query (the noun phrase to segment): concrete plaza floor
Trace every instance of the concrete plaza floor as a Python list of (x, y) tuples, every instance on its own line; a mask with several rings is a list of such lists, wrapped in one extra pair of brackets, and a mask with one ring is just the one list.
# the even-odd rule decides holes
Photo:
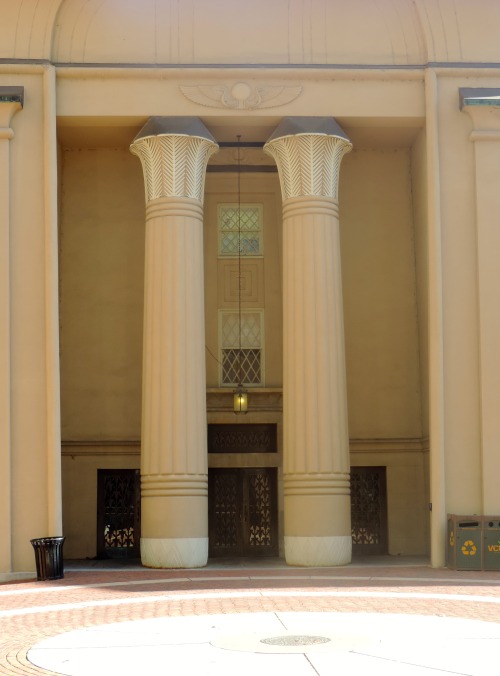
[(152, 570), (110, 562), (66, 562), (64, 579), (50, 582), (22, 581), (0, 585), (0, 674), (63, 674), (70, 676), (185, 674), (226, 675), (266, 674), (313, 675), (369, 673), (399, 676), (423, 674), (500, 674), (500, 572), (463, 572), (430, 568), (425, 561), (385, 558), (338, 568), (294, 568), (276, 559), (259, 563), (239, 560), (213, 563), (199, 570)]

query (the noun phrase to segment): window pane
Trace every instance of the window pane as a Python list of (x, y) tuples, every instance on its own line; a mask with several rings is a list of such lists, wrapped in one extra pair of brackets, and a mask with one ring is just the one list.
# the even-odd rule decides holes
[[(245, 348), (261, 348), (261, 313), (255, 312), (243, 311), (241, 314), (241, 346)], [(238, 313), (233, 311), (227, 311), (222, 313), (222, 323), (221, 344), (222, 348), (235, 348), (239, 347), (240, 324)]]
[(262, 205), (242, 205), (232, 204), (230, 205), (219, 205), (218, 216), (219, 242), (219, 255), (237, 257), (240, 249), (241, 256), (260, 256), (262, 252)]

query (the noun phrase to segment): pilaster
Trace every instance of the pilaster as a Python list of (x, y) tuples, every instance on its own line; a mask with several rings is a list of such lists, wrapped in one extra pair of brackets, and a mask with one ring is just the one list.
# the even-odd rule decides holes
[(288, 564), (313, 566), (342, 565), (351, 561), (349, 454), (338, 208), (338, 182), (341, 158), (353, 147), (333, 118), (288, 118), (283, 121), (266, 145), (265, 150), (277, 163), (283, 195), (283, 234), (284, 378), (283, 389), (284, 427), (284, 481), (285, 555)]
[(12, 524), (11, 501), (12, 495), (11, 478), (11, 307), (10, 266), (10, 142), (15, 135), (10, 125), (13, 115), (23, 107), (24, 87), (0, 87), (0, 540), (2, 544), (0, 548), (0, 572), (10, 572), (12, 568)]
[(462, 88), (460, 92), (460, 106), (471, 118), (474, 126), (469, 138), (474, 144), (475, 170), (476, 220), (477, 252), (478, 262), (480, 374), (480, 404), (482, 460), (483, 514), (497, 514), (500, 510), (500, 495), (498, 489), (498, 478), (500, 470), (500, 461), (498, 453), (498, 444), (500, 437), (500, 417), (498, 413), (500, 402), (500, 306), (499, 302), (500, 274), (498, 255), (500, 248), (500, 229), (499, 225), (500, 203), (500, 89), (480, 88)]
[(131, 146), (131, 151), (141, 159), (144, 173), (146, 197), (146, 238), (141, 473), (142, 524), (141, 555), (143, 565), (151, 567), (196, 567), (206, 565), (208, 554), (205, 342), (204, 337), (203, 213), (202, 208), (206, 164), (218, 147), (202, 123), (195, 118), (156, 117), (150, 119)]

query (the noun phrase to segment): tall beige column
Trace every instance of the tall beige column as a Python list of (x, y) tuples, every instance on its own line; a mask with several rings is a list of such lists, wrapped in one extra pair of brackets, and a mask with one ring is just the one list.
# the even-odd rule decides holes
[(429, 475), (430, 501), (432, 508), (430, 512), (430, 557), (432, 567), (444, 567), (446, 563), (446, 544), (447, 530), (444, 411), (444, 345), (443, 280), (442, 242), (440, 146), (438, 78), (435, 71), (429, 68), (425, 74), (426, 126), (427, 219), (428, 284), (429, 386)]
[(500, 229), (499, 225), (500, 203), (500, 89), (466, 88), (460, 90), (461, 107), (472, 117), (473, 127), (470, 139), (474, 144), (475, 166), (476, 220), (478, 283), (480, 364), (480, 400), (483, 502), (483, 514), (495, 515), (500, 513), (500, 493), (498, 483), (500, 472), (499, 442), (500, 438), (500, 306), (499, 298), (500, 286), (500, 268), (498, 258), (500, 247)]
[(0, 571), (12, 571), (12, 531), (11, 448), (11, 322), (10, 249), (10, 140), (15, 136), (10, 124), (13, 115), (23, 107), (24, 87), (0, 87), (0, 544)]
[(284, 381), (283, 385), (284, 425), (284, 521), (286, 562), (293, 565), (318, 566), (342, 565), (351, 561), (350, 488), (349, 438), (348, 433), (338, 207), (338, 181), (341, 158), (353, 147), (333, 118), (285, 118), (265, 146), (265, 151), (276, 160), (280, 177), (283, 201), (283, 231)]
[(203, 200), (206, 167), (209, 157), (219, 148), (210, 134), (198, 118), (180, 117), (152, 117), (131, 144), (131, 151), (142, 160), (146, 192), (146, 237), (141, 478), (141, 556), (143, 565), (150, 567), (197, 567), (206, 565), (208, 552), (205, 337), (204, 339)]

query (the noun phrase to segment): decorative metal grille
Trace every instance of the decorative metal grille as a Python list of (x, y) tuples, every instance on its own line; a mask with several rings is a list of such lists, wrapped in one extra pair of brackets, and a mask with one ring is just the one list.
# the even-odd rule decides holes
[(223, 349), (222, 354), (222, 384), (235, 385), (239, 383), (246, 385), (257, 385), (261, 383), (261, 350), (253, 350)]
[(278, 552), (277, 503), (277, 477), (276, 468), (210, 468), (209, 473), (209, 556), (276, 556)]
[(238, 534), (238, 478), (236, 474), (232, 473), (215, 474), (213, 487), (214, 499), (214, 507), (213, 505), (215, 527), (213, 531), (214, 542), (211, 544), (216, 548), (220, 548), (225, 549), (238, 547), (239, 543)]
[(104, 544), (106, 549), (131, 549), (135, 547), (134, 530), (135, 506), (135, 478), (134, 473), (113, 473), (105, 476), (104, 481)]
[(209, 453), (273, 453), (277, 452), (277, 431), (276, 424), (256, 424), (244, 425), (240, 424), (236, 425), (230, 424), (210, 424), (208, 427), (208, 449)]
[(258, 311), (242, 311), (241, 316), (241, 351), (239, 347), (240, 334), (239, 313), (232, 311), (223, 311), (221, 318), (221, 385), (236, 385), (240, 382), (247, 385), (259, 385), (263, 383), (261, 342), (262, 338), (262, 313)]
[(250, 475), (249, 480), (249, 544), (250, 548), (267, 547), (271, 546), (273, 533), (272, 524), (272, 517), (271, 513), (272, 503), (271, 487), (269, 475), (264, 473)]
[(238, 257), (238, 254), (245, 257), (258, 256), (262, 255), (262, 205), (241, 205), (239, 210), (237, 203), (228, 205), (219, 205), (219, 252), (220, 256)]
[(351, 468), (351, 509), (352, 541), (354, 550), (361, 552), (384, 553), (386, 548), (386, 518), (385, 467), (365, 467), (363, 468)]

